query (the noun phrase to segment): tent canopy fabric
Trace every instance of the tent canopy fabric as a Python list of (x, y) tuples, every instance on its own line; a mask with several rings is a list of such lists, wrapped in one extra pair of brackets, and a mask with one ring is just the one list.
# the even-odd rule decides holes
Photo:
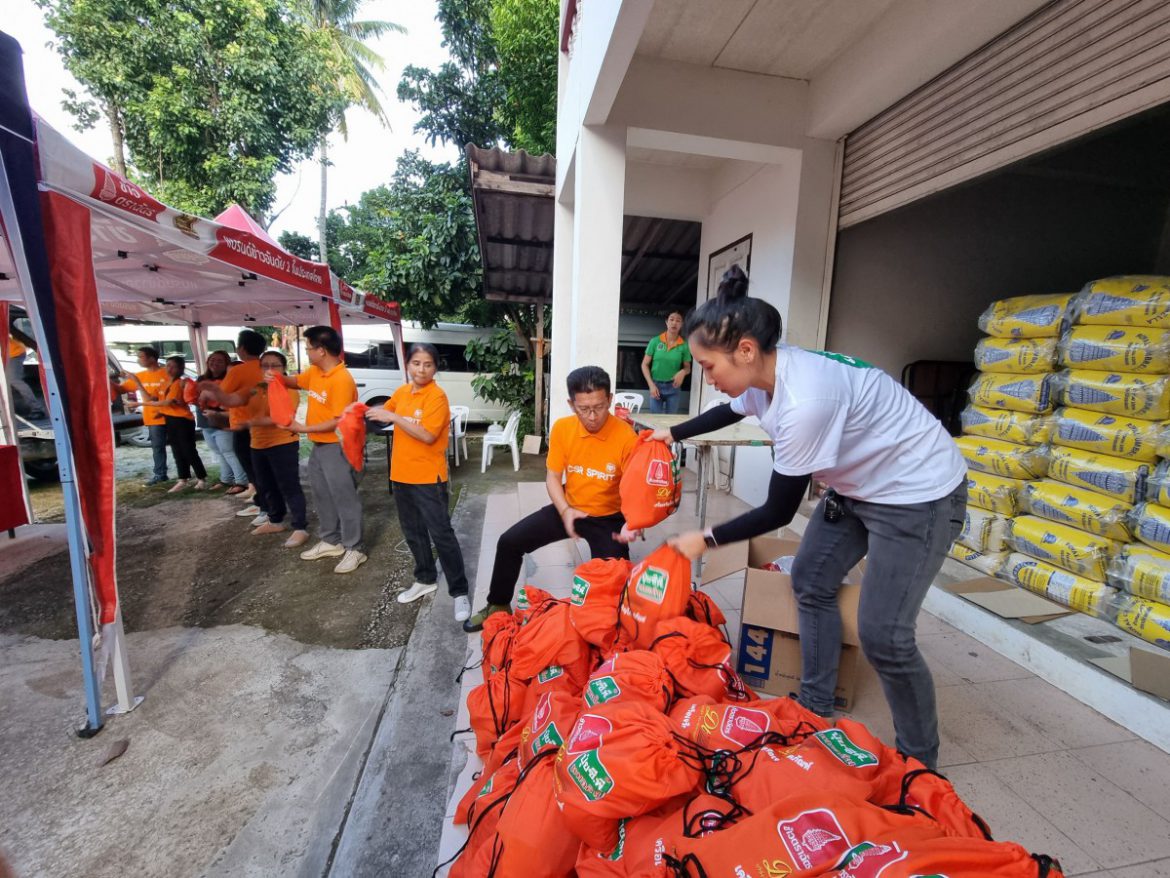
[[(258, 223), (236, 204), (211, 221), (166, 206), (135, 185), (84, 154), (39, 117), (35, 120), (41, 190), (58, 193), (90, 209), (92, 246), (99, 299), (105, 316), (130, 320), (195, 325), (306, 325), (330, 323), (329, 301), (338, 306), (343, 324), (364, 323), (376, 320), (400, 322), (398, 303), (382, 301), (353, 289), (323, 265), (298, 258), (279, 247)], [(0, 248), (0, 301), (20, 302), (22, 297), (6, 241)]]

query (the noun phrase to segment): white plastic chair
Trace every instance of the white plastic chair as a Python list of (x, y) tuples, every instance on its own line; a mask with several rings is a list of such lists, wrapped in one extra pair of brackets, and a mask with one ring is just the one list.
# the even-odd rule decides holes
[[(454, 441), (462, 446), (462, 456), (464, 460), (468, 459), (467, 434), (467, 427), (470, 411), (469, 406), (459, 405), (451, 405), (450, 410), (451, 417), (454, 427)], [(458, 454), (456, 449), (456, 465), (458, 465)]]
[(500, 432), (490, 431), (485, 434), (483, 441), (483, 453), (481, 465), (481, 473), (486, 473), (486, 467), (492, 462), (493, 450), (494, 446), (505, 446), (510, 447), (514, 464), (514, 470), (519, 471), (519, 450), (516, 437), (520, 416), (519, 412), (513, 411), (509, 416), (505, 425)]
[(633, 392), (619, 392), (614, 394), (613, 401), (614, 407), (624, 407), (632, 414), (640, 413), (644, 400), (641, 394)]

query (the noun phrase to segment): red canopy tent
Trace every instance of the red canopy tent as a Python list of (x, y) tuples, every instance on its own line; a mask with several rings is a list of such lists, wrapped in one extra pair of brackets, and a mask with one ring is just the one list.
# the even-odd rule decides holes
[[(202, 362), (209, 325), (333, 325), (388, 320), (403, 363), (399, 306), (352, 289), (324, 265), (301, 259), (280, 248), (254, 219), (234, 205), (212, 221), (173, 209), (80, 151), (28, 110), (17, 42), (0, 33), (0, 316), (6, 336), (8, 303), (22, 303), (33, 322), (51, 413), (65, 499), (87, 699), (88, 733), (95, 733), (102, 725), (100, 683), (112, 658), (117, 696), (115, 711), (132, 709), (136, 702), (131, 689), (115, 574), (113, 442), (102, 321), (109, 317), (189, 326), (197, 362)], [(13, 424), (10, 403), (0, 390), (0, 442), (11, 441)]]

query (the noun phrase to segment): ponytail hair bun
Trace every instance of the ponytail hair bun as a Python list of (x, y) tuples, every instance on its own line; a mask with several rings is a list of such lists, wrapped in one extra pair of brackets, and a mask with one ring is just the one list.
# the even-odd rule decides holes
[(739, 265), (734, 265), (725, 271), (721, 278), (717, 292), (717, 298), (721, 301), (727, 303), (740, 299), (746, 298), (748, 289), (748, 277)]
[(684, 333), (688, 339), (707, 347), (731, 353), (745, 337), (755, 340), (763, 352), (769, 353), (775, 349), (782, 332), (782, 320), (776, 308), (766, 301), (747, 296), (748, 278), (743, 269), (736, 265), (728, 269), (721, 278), (716, 296), (694, 309), (687, 315), (684, 325)]

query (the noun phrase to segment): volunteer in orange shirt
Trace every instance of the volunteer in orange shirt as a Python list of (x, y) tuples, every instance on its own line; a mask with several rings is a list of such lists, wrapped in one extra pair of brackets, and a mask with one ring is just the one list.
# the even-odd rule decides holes
[[(149, 397), (156, 398), (168, 378), (166, 370), (158, 364), (158, 350), (150, 346), (144, 346), (137, 350), (137, 361), (144, 371), (133, 374), (123, 371), (124, 380), (118, 388), (126, 393), (141, 393), (140, 402)], [(141, 411), (144, 426), (148, 429), (153, 456), (153, 475), (146, 485), (153, 486), (168, 481), (166, 452), (167, 438), (165, 418), (156, 407), (143, 407)], [(130, 403), (127, 407), (138, 408), (138, 404)]]
[[(292, 532), (283, 545), (287, 548), (299, 547), (308, 541), (306, 503), (299, 476), (299, 434), (275, 424), (269, 414), (267, 384), (263, 382), (255, 387), (246, 410), (247, 420), (243, 422), (250, 434), (251, 452), (258, 496), (262, 497), (269, 519), (252, 530), (253, 535), (281, 533), (290, 528), (284, 521), (286, 513), (290, 514)], [(284, 375), (288, 361), (282, 352), (270, 349), (262, 355), (259, 362), (264, 373)], [(294, 393), (292, 401), (294, 412), (299, 403), (299, 395)]]
[(524, 554), (567, 537), (584, 537), (594, 558), (629, 558), (628, 545), (615, 539), (623, 531), (625, 522), (621, 514), (619, 486), (622, 472), (638, 439), (629, 424), (610, 415), (611, 387), (609, 375), (599, 367), (587, 366), (573, 370), (568, 377), (569, 402), (576, 415), (561, 418), (551, 427), (546, 465), (546, 487), (552, 503), (516, 523), (498, 539), (487, 606), (463, 623), (467, 632), (480, 631), (486, 618), (494, 613), (509, 610)]
[[(290, 430), (308, 435), (313, 444), (308, 471), (320, 528), (318, 543), (299, 555), (304, 560), (341, 557), (333, 572), (341, 574), (352, 572), (368, 559), (362, 548), (362, 508), (357, 486), (361, 476), (350, 466), (341, 448), (337, 427), (346, 408), (357, 399), (356, 384), (342, 361), (342, 338), (334, 329), (328, 326), (314, 326), (304, 332), (310, 368), (296, 376), (280, 376), (288, 387), (307, 390), (309, 398), (305, 424), (294, 420), (289, 425)], [(279, 376), (273, 372), (264, 376), (268, 381)]]
[(29, 345), (24, 342), (27, 336), (10, 326), (7, 356), (5, 370), (9, 385), (14, 395), (14, 405), (18, 414), (33, 418), (42, 418), (47, 416), (44, 408), (25, 379), (25, 359)]
[(176, 493), (187, 488), (193, 468), (197, 480), (193, 487), (195, 491), (205, 489), (206, 470), (196, 448), (194, 418), (187, 401), (186, 386), (190, 381), (184, 376), (185, 360), (181, 355), (175, 355), (167, 358), (165, 371), (168, 378), (155, 396), (143, 389), (142, 394), (147, 398), (141, 402), (144, 413), (153, 409), (164, 418), (167, 441), (171, 447), (178, 473), (178, 480), (168, 493)]
[(470, 616), (467, 581), (461, 549), (450, 521), (447, 452), (449, 440), (450, 408), (446, 394), (434, 380), (438, 364), (438, 351), (432, 344), (416, 343), (409, 349), (407, 367), (410, 382), (397, 390), (382, 409), (369, 409), (366, 419), (395, 426), (390, 473), (400, 524), (414, 560), (414, 581), (410, 589), (397, 595), (398, 603), (408, 603), (436, 591), (438, 574), (431, 547), (433, 541), (447, 579), (448, 592), (453, 599), (455, 620), (461, 623)]
[(205, 381), (199, 384), (201, 399), (211, 399), (228, 408), (229, 428), (232, 432), (233, 449), (248, 478), (249, 490), (237, 496), (242, 500), (251, 500), (252, 504), (235, 513), (239, 517), (254, 517), (251, 523), (256, 527), (269, 521), (262, 496), (256, 491), (256, 478), (251, 453), (251, 443), (248, 428), (242, 425), (247, 419), (247, 407), (254, 389), (263, 379), (259, 359), (266, 346), (264, 337), (254, 330), (244, 329), (237, 336), (237, 352), (240, 362), (230, 368), (221, 382)]

